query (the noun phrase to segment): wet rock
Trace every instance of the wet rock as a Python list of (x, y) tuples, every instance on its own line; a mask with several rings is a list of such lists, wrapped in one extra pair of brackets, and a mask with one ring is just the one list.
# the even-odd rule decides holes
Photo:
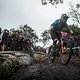
[(38, 62), (41, 62), (47, 59), (47, 58), (46, 54), (39, 53), (35, 53), (33, 56), (34, 60)]
[(22, 66), (26, 65), (30, 65), (32, 61), (32, 59), (29, 55), (24, 53), (24, 54), (18, 52), (17, 54), (17, 51), (14, 55), (11, 53), (12, 54), (8, 53), (1, 53), (0, 56), (0, 80), (4, 80), (8, 78), (10, 76), (17, 70)]
[(24, 65), (30, 65), (32, 62), (32, 57), (31, 59), (30, 55), (26, 54), (20, 57), (19, 58), (19, 64)]

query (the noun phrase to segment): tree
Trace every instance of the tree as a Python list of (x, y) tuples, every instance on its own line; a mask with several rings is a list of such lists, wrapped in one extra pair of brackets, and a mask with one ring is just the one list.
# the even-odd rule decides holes
[(15, 28), (11, 28), (13, 29), (10, 29), (10, 32), (15, 33)]
[(41, 0), (42, 5), (47, 5), (49, 3), (53, 5), (62, 4), (63, 2), (63, 0)]
[(48, 30), (45, 30), (42, 34), (41, 32), (41, 37), (43, 37), (39, 40), (44, 44), (43, 48), (51, 38), (49, 34)]
[(70, 3), (70, 10), (69, 15), (74, 19), (72, 20), (80, 24), (80, 4), (73, 5), (75, 4)]
[(76, 35), (80, 34), (80, 28), (77, 26), (73, 24), (74, 25), (69, 25), (73, 31)]
[(26, 24), (24, 26), (20, 26), (20, 27), (16, 29), (13, 28), (10, 30), (14, 35), (17, 31), (19, 34), (19, 35), (25, 38), (27, 38), (27, 37), (31, 40), (32, 44), (36, 45), (36, 44), (38, 41), (38, 37), (36, 33), (31, 27)]
[(37, 43), (38, 41), (38, 37), (36, 33), (31, 27), (26, 24), (24, 26), (20, 26), (19, 31), (20, 32), (21, 32), (23, 37), (29, 37), (29, 38), (33, 44)]

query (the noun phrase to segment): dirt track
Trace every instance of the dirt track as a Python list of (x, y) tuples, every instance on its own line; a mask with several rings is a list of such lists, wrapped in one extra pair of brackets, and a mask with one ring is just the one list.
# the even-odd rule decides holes
[(73, 60), (67, 65), (62, 65), (57, 59), (56, 62), (52, 64), (46, 63), (47, 62), (39, 63), (35, 63), (30, 66), (27, 67), (27, 66), (20, 68), (17, 72), (16, 71), (13, 75), (10, 79), (7, 80), (80, 80), (80, 61), (77, 61)]

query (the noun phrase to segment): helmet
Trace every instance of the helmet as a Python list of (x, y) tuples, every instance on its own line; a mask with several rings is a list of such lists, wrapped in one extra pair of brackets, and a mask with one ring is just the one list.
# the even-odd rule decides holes
[(64, 22), (66, 22), (69, 17), (69, 16), (66, 15), (68, 14), (62, 14), (61, 16), (61, 20)]
[(66, 14), (62, 14), (61, 17), (61, 19), (68, 19), (70, 17)]

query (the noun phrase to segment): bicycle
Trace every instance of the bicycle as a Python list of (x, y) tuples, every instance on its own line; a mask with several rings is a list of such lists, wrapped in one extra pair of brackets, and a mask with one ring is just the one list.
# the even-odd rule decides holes
[(76, 35), (71, 35), (71, 34), (67, 36), (63, 36), (61, 33), (61, 37), (60, 40), (56, 40), (56, 46), (53, 45), (53, 44), (49, 47), (48, 54), (48, 60), (51, 64), (52, 63), (55, 61), (56, 57), (60, 57), (60, 60), (62, 64), (67, 65), (69, 63), (72, 56), (73, 55), (78, 55), (79, 53), (80, 45), (79, 47), (78, 43), (76, 39), (78, 39), (74, 36)]

